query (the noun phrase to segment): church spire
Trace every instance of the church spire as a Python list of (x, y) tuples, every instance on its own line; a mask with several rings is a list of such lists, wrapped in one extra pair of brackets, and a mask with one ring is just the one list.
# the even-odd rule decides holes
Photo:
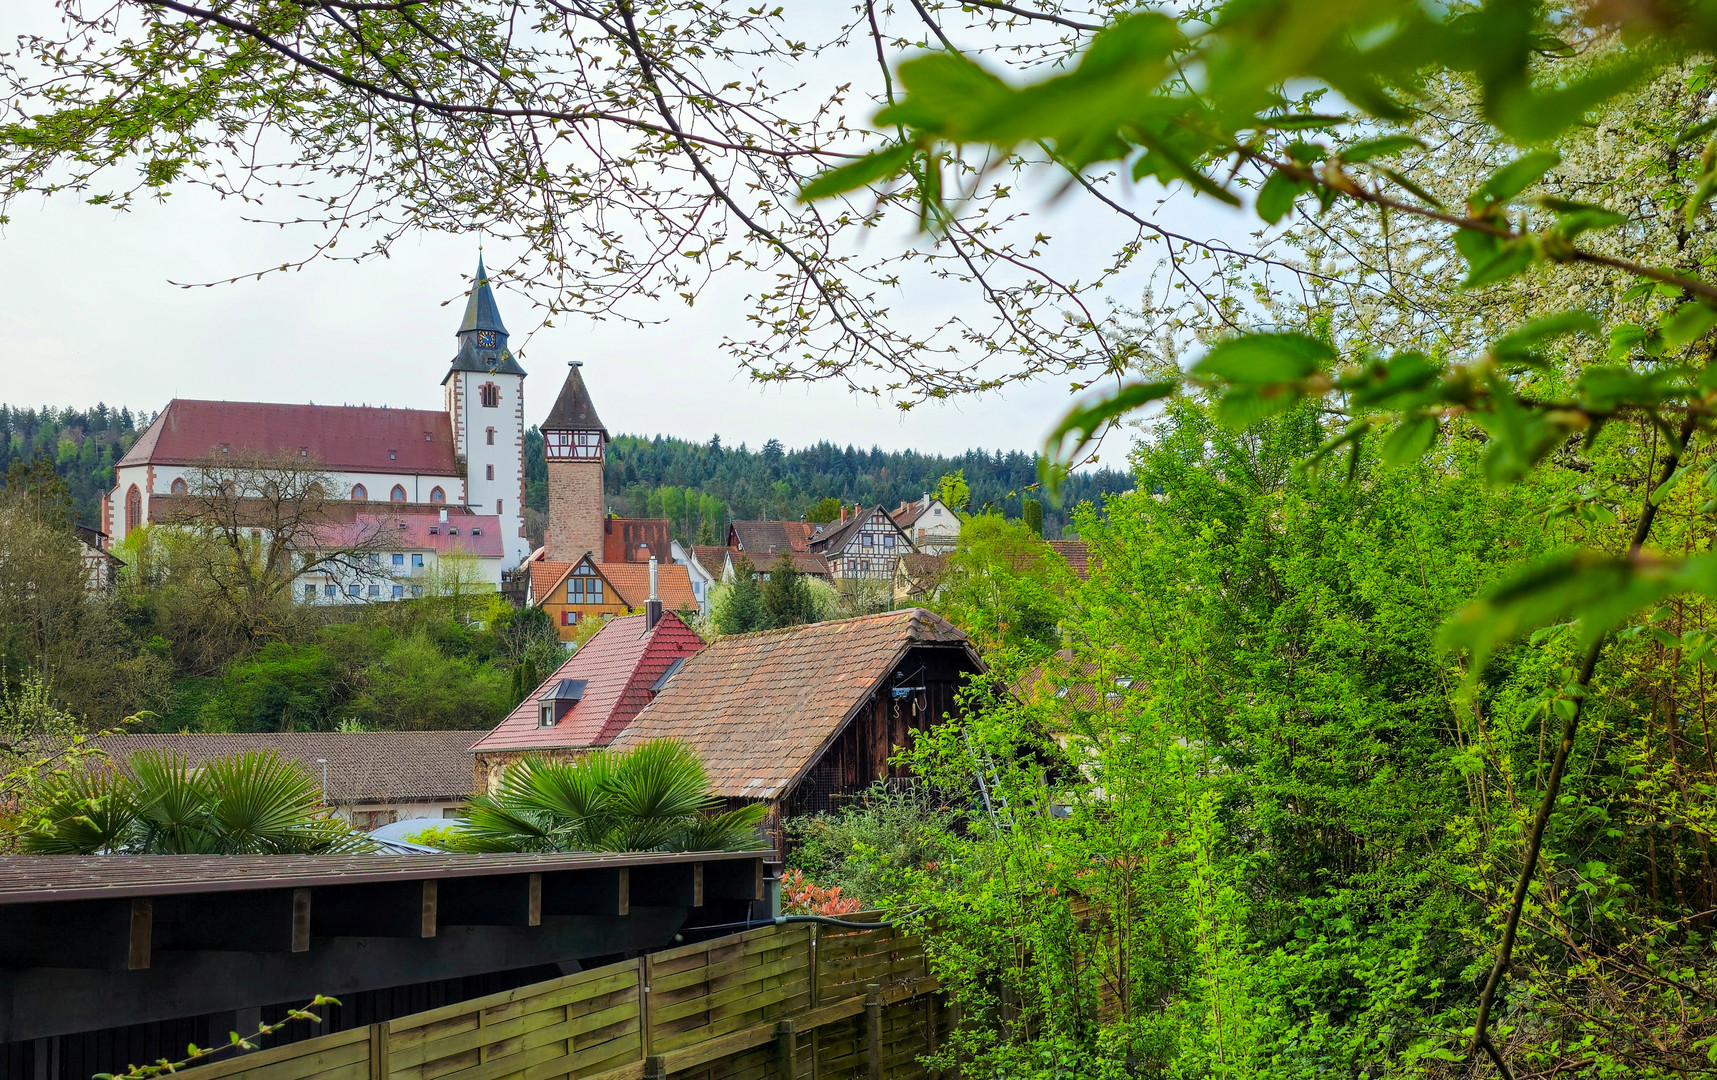
[(462, 321), (456, 333), (460, 344), (449, 373), (460, 371), (475, 371), (524, 376), (525, 372), (507, 348), (508, 334), (501, 319), (481, 253)]

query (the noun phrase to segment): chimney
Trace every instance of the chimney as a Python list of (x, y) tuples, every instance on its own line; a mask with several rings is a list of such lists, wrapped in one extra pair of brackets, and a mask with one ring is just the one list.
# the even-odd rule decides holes
[(646, 626), (646, 631), (653, 629), (657, 624), (662, 616), (663, 606), (659, 597), (658, 578), (658, 560), (652, 555), (648, 562), (650, 590), (650, 596), (645, 606)]
[(439, 522), (445, 525), (448, 521), (448, 510), (444, 508), (439, 511)]

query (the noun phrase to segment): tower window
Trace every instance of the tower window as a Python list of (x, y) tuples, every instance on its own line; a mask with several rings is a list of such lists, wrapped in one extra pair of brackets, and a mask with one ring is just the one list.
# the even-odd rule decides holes
[(497, 498), (496, 503), (496, 514), (499, 515), (503, 513), (503, 500)]
[(390, 500), (396, 502), (405, 502), (408, 497), (403, 485), (394, 485), (390, 494)]
[(170, 492), (174, 495), (183, 495), (187, 493), (187, 486), (183, 478), (175, 478), (170, 485)]
[(440, 486), (435, 486), (430, 493), (430, 503), (443, 503), (447, 500), (444, 491)]
[(485, 383), (480, 388), (480, 397), (481, 405), (486, 408), (494, 408), (499, 406), (499, 389), (497, 385), (492, 383)]
[(486, 429), (486, 443), (489, 445), (494, 445), (495, 441), (495, 429), (492, 427)]
[(128, 532), (141, 524), (142, 518), (141, 492), (134, 483), (128, 490), (125, 505), (125, 514), (126, 528)]
[(357, 484), (352, 488), (351, 495), (352, 501), (367, 501), (368, 497), (367, 490), (363, 484)]
[(486, 479), (492, 481), (494, 480), (494, 466), (491, 464), (486, 466)]

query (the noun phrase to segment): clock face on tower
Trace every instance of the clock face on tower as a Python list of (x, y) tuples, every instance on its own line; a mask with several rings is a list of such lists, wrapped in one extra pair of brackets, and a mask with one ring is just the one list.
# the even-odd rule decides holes
[(492, 331), (480, 331), (477, 335), (477, 347), (490, 348), (495, 346), (495, 333)]

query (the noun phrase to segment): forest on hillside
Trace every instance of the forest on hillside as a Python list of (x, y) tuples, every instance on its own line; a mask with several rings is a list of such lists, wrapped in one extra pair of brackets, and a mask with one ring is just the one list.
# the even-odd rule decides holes
[(29, 408), (0, 404), (0, 475), (4, 475), (15, 462), (29, 462), (45, 457), (53, 461), (56, 473), (64, 480), (79, 522), (94, 527), (101, 526), (100, 500), (113, 485), (113, 467), (152, 419), (151, 414), (99, 404), (92, 408)]

